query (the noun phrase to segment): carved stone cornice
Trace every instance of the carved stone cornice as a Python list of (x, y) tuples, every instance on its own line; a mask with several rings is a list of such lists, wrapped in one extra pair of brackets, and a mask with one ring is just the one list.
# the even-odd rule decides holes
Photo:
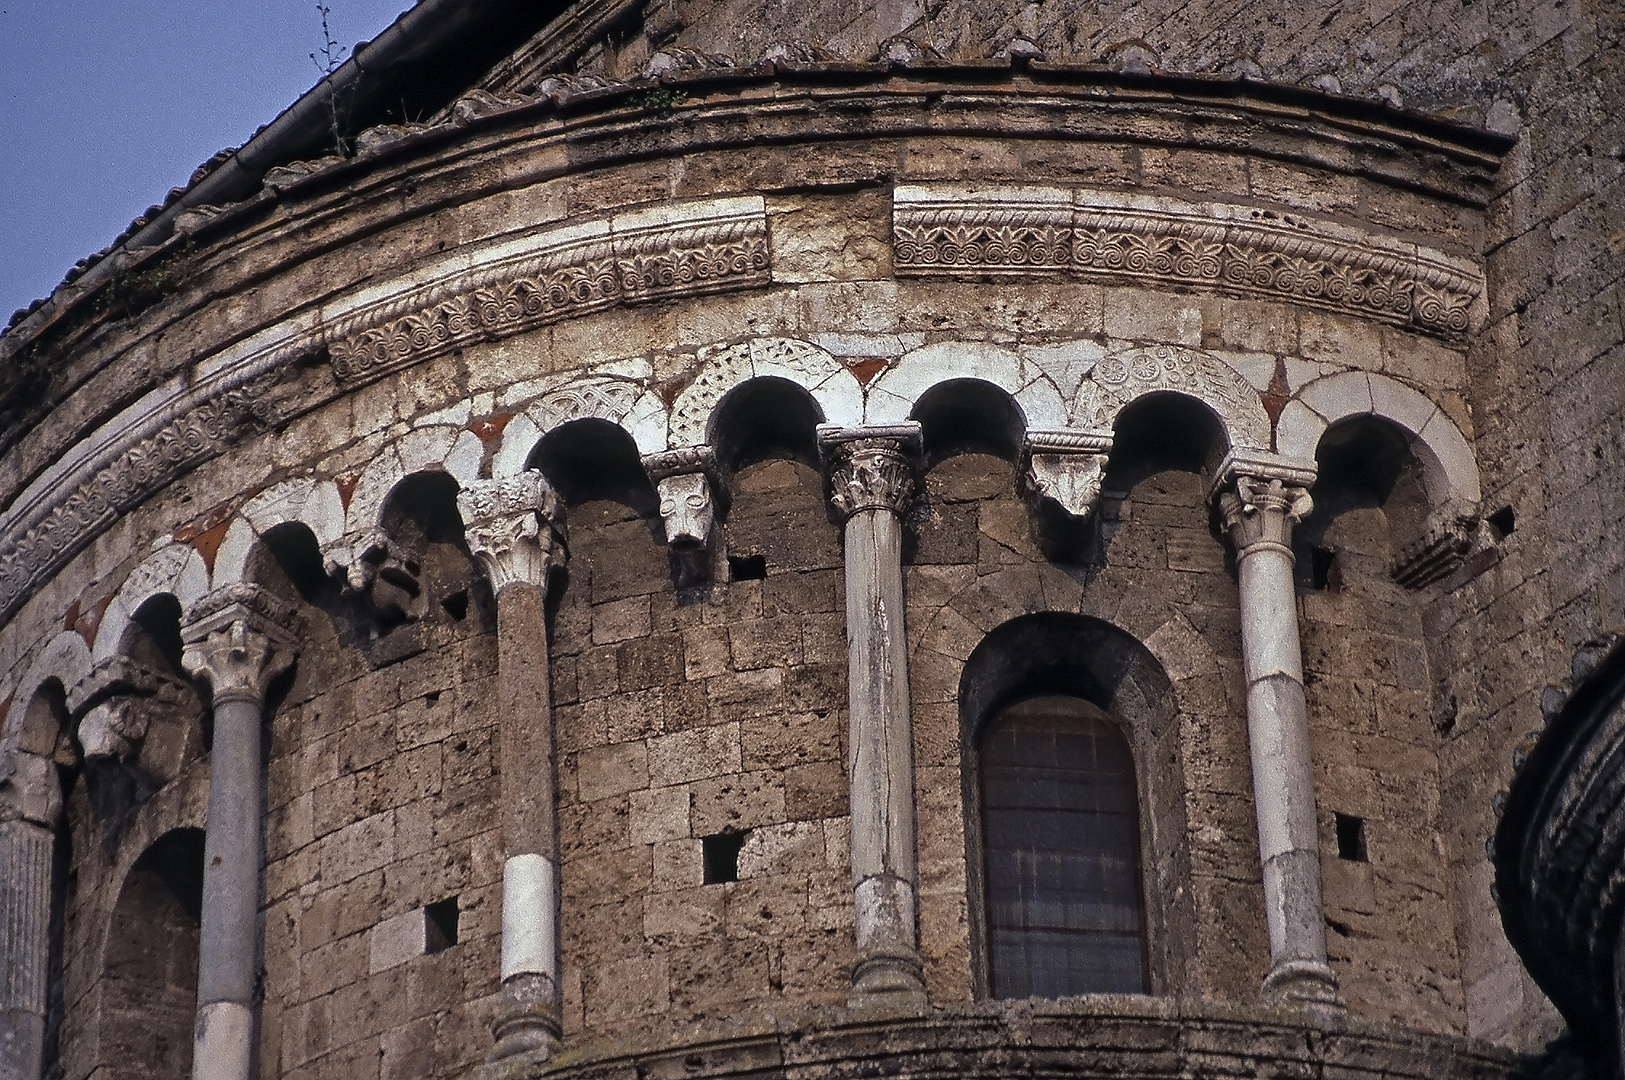
[(568, 224), (528, 238), (519, 254), (496, 249), (473, 271), (402, 290), (335, 322), (329, 334), (329, 356), (340, 384), (353, 385), (472, 342), (511, 335), (552, 322), (622, 304), (665, 299), (768, 284), (771, 278), (764, 203), (754, 196), (641, 211), (604, 220)]
[(513, 585), (526, 584), (545, 589), (551, 567), (566, 556), (562, 502), (539, 471), (528, 470), (516, 476), (474, 482), (458, 493), (457, 505), (464, 522), (464, 534), (470, 551), (480, 563), (497, 595)]
[(899, 185), (894, 196), (893, 257), (897, 275), (1067, 273), (1075, 276), (1211, 287), (1347, 313), (1450, 338), (1462, 336), (1482, 320), (1483, 273), (1473, 264), (1442, 252), (1300, 214), (1281, 214), (1239, 205), (1195, 203), (1167, 198), (1097, 191), (1013, 186), (996, 188), (943, 185)]
[(262, 707), (269, 683), (293, 664), (305, 629), (302, 618), (293, 608), (255, 585), (233, 584), (208, 595), (193, 605), (181, 630), (185, 648), (181, 662), (189, 673), (207, 683), (215, 707), (227, 701), (248, 701)]
[(1313, 503), (1308, 492), (1316, 477), (1312, 466), (1271, 455), (1243, 455), (1231, 453), (1222, 461), (1216, 473), (1213, 488), (1220, 513), (1238, 557), (1266, 547), (1281, 551), (1291, 557), (1291, 529), (1313, 511)]
[(1034, 499), (1052, 504), (1071, 517), (1083, 519), (1093, 513), (1099, 502), (1102, 482), (1113, 440), (1111, 432), (1061, 431), (1028, 431), (1024, 448), (1023, 488)]
[(917, 492), (916, 467), (920, 444), (919, 425), (910, 423), (892, 426), (843, 429), (822, 426), (819, 431), (820, 444), (827, 464), (830, 486), (830, 500), (843, 522), (855, 514), (867, 510), (885, 510), (902, 517), (912, 503)]

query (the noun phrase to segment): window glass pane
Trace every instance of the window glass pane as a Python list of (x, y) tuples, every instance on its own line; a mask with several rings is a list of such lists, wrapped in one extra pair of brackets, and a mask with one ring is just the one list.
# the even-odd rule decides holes
[(1140, 890), (1138, 809), (1132, 757), (1122, 734), (1090, 704), (1077, 698), (1047, 697), (1022, 702), (1005, 710), (986, 727), (981, 743), (981, 785), (992, 990), (996, 997), (1052, 997), (1091, 992), (1145, 992), (1144, 923)]

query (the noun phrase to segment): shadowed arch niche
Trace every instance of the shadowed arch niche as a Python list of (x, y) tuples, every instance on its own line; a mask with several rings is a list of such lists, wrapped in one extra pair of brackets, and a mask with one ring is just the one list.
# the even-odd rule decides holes
[(1170, 993), (1184, 989), (1186, 960), (1195, 948), (1188, 899), (1183, 775), (1177, 743), (1177, 712), (1170, 680), (1150, 652), (1130, 635), (1098, 619), (1063, 612), (1021, 616), (994, 629), (969, 656), (961, 678), (959, 700), (973, 955), (977, 994), (992, 997), (1057, 997), (1089, 992)]

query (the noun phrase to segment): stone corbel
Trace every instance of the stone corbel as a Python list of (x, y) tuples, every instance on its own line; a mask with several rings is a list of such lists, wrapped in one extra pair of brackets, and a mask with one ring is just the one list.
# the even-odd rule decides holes
[(80, 742), (86, 758), (107, 757), (127, 763), (138, 756), (152, 722), (186, 703), (187, 693), (175, 678), (154, 670), (126, 656), (118, 655), (102, 662), (69, 690), (66, 702), (70, 715), (76, 718)]
[(659, 495), (659, 507), (668, 546), (687, 580), (704, 579), (707, 568), (706, 554), (710, 547), (716, 511), (715, 493), (719, 490), (714, 452), (710, 446), (700, 445), (644, 456), (643, 465)]
[(388, 624), (415, 621), (422, 616), (422, 590), (418, 565), (413, 561), (402, 557), (383, 530), (373, 528), (342, 537), (323, 547), (324, 570), (339, 583), (343, 596), (364, 604), (379, 621)]
[(545, 590), (551, 568), (563, 561), (567, 553), (562, 501), (538, 470), (528, 470), (516, 476), (474, 482), (457, 494), (457, 506), (464, 523), (464, 534), (471, 554), (480, 562), (496, 596), (515, 584), (528, 584)]
[(1029, 431), (1023, 449), (1022, 488), (1038, 506), (1050, 505), (1070, 517), (1081, 521), (1090, 517), (1099, 505), (1102, 482), (1113, 441), (1111, 432), (1079, 431)]
[(1420, 538), (1404, 546), (1394, 557), (1390, 566), (1390, 574), (1394, 581), (1408, 589), (1419, 590), (1444, 578), (1460, 567), (1472, 551), (1479, 534), (1479, 518), (1474, 507), (1450, 506), (1430, 519), (1428, 528)]

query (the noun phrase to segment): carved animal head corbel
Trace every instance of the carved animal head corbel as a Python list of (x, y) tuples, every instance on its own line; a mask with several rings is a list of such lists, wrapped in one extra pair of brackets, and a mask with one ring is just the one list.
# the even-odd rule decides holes
[(643, 459), (646, 471), (656, 486), (668, 547), (677, 566), (681, 585), (694, 584), (709, 577), (710, 548), (716, 513), (714, 493), (720, 486), (716, 479), (715, 454), (710, 446), (697, 446), (647, 456)]

